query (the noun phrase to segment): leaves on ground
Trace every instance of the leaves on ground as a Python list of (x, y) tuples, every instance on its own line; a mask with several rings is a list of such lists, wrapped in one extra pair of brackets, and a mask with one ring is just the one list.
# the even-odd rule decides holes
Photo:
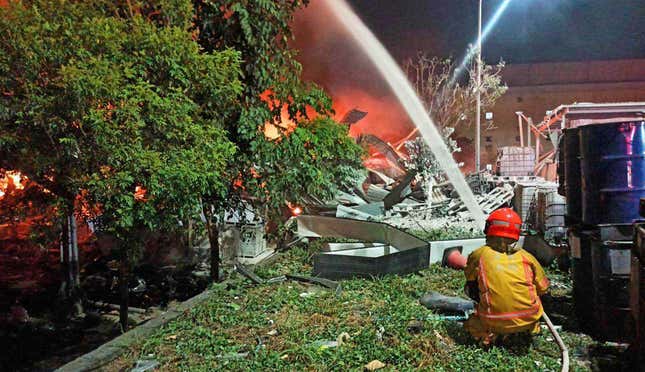
[[(339, 295), (327, 290), (318, 291), (315, 296), (301, 297), (312, 286), (291, 281), (274, 284), (254, 285), (241, 277), (233, 277), (225, 284), (217, 284), (212, 287), (213, 296), (207, 302), (193, 309), (132, 350), (108, 369), (132, 366), (137, 359), (152, 355), (161, 362), (164, 370), (221, 370), (360, 371), (375, 359), (386, 365), (382, 370), (475, 371), (530, 371), (559, 370), (559, 350), (553, 342), (547, 341), (548, 333), (537, 336), (531, 348), (495, 347), (484, 349), (475, 344), (457, 322), (428, 318), (432, 313), (417, 302), (419, 297), (431, 289), (448, 295), (461, 295), (464, 282), (463, 273), (434, 265), (416, 274), (401, 276), (388, 276), (378, 279), (360, 279), (343, 281), (343, 290)], [(317, 248), (315, 243), (307, 247), (297, 247), (282, 255), (269, 266), (257, 268), (256, 273), (264, 278), (290, 273), (310, 274), (312, 254)], [(575, 360), (576, 350), (583, 349), (591, 342), (588, 337), (565, 332), (561, 333), (572, 351), (573, 370), (586, 370)], [(344, 331), (351, 337), (335, 347), (319, 347), (335, 341)], [(413, 333), (408, 330), (411, 321), (421, 322), (423, 326)], [(176, 339), (168, 339), (172, 335), (177, 335)]]

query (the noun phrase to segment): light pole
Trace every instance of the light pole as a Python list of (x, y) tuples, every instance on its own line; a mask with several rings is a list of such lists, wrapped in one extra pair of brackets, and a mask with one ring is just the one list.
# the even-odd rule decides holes
[(482, 61), (482, 4), (483, 0), (479, 0), (478, 32), (477, 53), (477, 68), (476, 91), (476, 138), (475, 171), (478, 172), (481, 170), (481, 89)]

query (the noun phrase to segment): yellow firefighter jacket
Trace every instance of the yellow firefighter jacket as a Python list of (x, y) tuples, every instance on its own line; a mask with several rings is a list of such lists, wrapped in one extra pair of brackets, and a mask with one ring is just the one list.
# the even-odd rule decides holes
[(468, 258), (465, 273), (467, 281), (477, 281), (479, 290), (480, 300), (469, 323), (480, 323), (474, 328), (493, 333), (513, 333), (525, 331), (539, 331), (538, 322), (543, 312), (542, 304), (538, 296), (543, 294), (549, 286), (549, 281), (545, 274), (543, 269), (534, 256), (522, 249), (518, 250), (512, 254), (501, 253), (488, 246), (483, 246), (471, 253)]

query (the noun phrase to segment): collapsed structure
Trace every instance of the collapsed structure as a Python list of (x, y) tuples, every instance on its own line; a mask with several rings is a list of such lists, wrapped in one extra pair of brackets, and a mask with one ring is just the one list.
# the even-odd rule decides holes
[[(538, 156), (531, 148), (502, 148), (496, 169), (469, 175), (467, 179), (482, 209), (487, 213), (503, 206), (512, 206), (521, 216), (524, 222), (525, 240), (537, 233), (545, 243), (538, 247), (563, 255), (562, 260), (572, 259), (575, 305), (579, 318), (591, 334), (600, 340), (633, 341), (642, 348), (644, 343), (645, 275), (642, 248), (643, 227), (633, 223), (641, 219), (638, 208), (640, 198), (645, 197), (645, 103), (621, 104), (578, 104), (561, 106), (550, 112), (539, 125), (528, 124), (536, 139), (541, 137), (550, 140), (554, 148)], [(427, 190), (414, 172), (406, 169), (400, 159), (404, 157), (392, 146), (371, 136), (361, 138), (387, 154), (376, 154), (386, 162), (369, 161), (368, 165), (378, 164), (384, 166), (394, 161), (398, 163), (394, 172), (385, 168), (368, 168), (369, 174), (362, 186), (343, 191), (333, 203), (320, 203), (304, 206), (307, 211), (322, 215), (359, 220), (384, 222), (408, 230), (422, 230), (445, 227), (476, 230), (465, 207), (455, 196), (449, 184), (435, 178)], [(430, 241), (430, 262), (437, 262), (437, 250), (440, 256), (452, 246)], [(352, 246), (352, 255), (356, 256), (374, 250), (373, 246)], [(546, 256), (536, 251), (538, 257)]]

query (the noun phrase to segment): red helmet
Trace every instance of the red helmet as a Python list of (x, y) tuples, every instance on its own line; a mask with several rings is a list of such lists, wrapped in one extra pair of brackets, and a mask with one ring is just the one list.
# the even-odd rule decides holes
[(520, 233), (522, 222), (520, 216), (510, 208), (500, 208), (500, 209), (493, 211), (489, 216), (486, 221), (484, 232), (487, 236), (494, 236), (508, 238), (516, 240), (519, 240)]

